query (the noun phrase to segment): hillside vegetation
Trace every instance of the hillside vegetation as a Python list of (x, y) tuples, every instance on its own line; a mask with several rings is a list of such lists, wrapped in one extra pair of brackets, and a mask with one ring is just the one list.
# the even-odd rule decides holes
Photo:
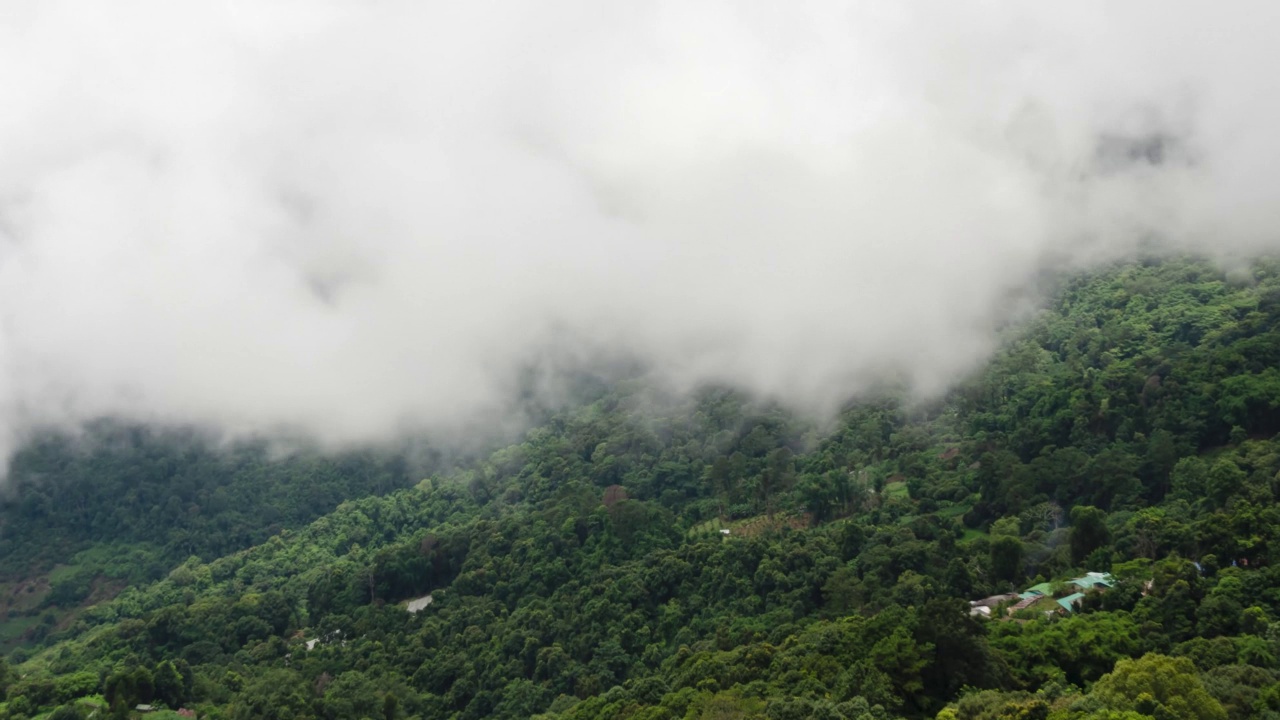
[[(898, 718), (1280, 718), (1280, 510), (1280, 263), (1261, 262), (1231, 276), (1194, 259), (1129, 265), (1075, 279), (1061, 289), (1050, 308), (1014, 333), (987, 367), (935, 404), (909, 406), (890, 390), (851, 404), (833, 428), (819, 427), (722, 387), (670, 399), (637, 382), (614, 386), (529, 431), (522, 441), (450, 471), (410, 479), (402, 457), (270, 459), (262, 448), (220, 453), (189, 438), (159, 435), (80, 450), (61, 439), (28, 449), (17, 461), (20, 484), (3, 508), (3, 567), (14, 582), (43, 572), (47, 599), (10, 607), (17, 648), (0, 675), (6, 698), (0, 718), (130, 717), (141, 702), (216, 718), (821, 718), (858, 720)], [(1085, 594), (1073, 611), (995, 609), (991, 618), (971, 616), (970, 601), (1047, 582), (1064, 596), (1062, 582), (1088, 571), (1113, 573), (1114, 588)], [(411, 614), (405, 603), (431, 594), (431, 604)]]

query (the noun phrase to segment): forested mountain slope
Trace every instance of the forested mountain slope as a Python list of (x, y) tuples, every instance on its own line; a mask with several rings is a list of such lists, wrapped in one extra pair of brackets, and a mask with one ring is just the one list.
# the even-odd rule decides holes
[(207, 561), (260, 543), (284, 529), (300, 527), (327, 513), (346, 498), (380, 494), (414, 484), (403, 453), (361, 452), (332, 457), (304, 451), (280, 458), (264, 442), (220, 446), (196, 431), (154, 430), (103, 421), (76, 437), (55, 433), (42, 433), (15, 456), (0, 496), (0, 644), (5, 651), (35, 641), (75, 620), (83, 606), (107, 600), (125, 587), (161, 579), (177, 564), (194, 555)]
[[(1202, 262), (1183, 260), (1119, 267), (1068, 282), (1047, 311), (1014, 334), (990, 365), (933, 406), (908, 406), (889, 393), (852, 404), (831, 432), (719, 388), (684, 399), (663, 398), (639, 383), (624, 384), (531, 430), (522, 441), (466, 466), (381, 495), (400, 483), (397, 461), (304, 461), (312, 474), (332, 479), (310, 503), (304, 481), (289, 496), (255, 495), (255, 463), (175, 448), (155, 451), (174, 469), (133, 495), (76, 510), (33, 483), (10, 500), (10, 524), (80, 511), (78, 543), (154, 543), (120, 515), (137, 511), (169, 531), (162, 553), (191, 554), (157, 582), (131, 586), (20, 651), (4, 675), (4, 717), (128, 715), (143, 702), (217, 718), (754, 718), (1280, 718), (1280, 571), (1273, 561), (1280, 538), (1280, 441), (1280, 263), (1259, 263), (1229, 276)], [(1048, 582), (1050, 595), (1069, 595), (1063, 581), (1088, 571), (1113, 573), (1115, 586), (1059, 606), (1051, 599), (1011, 613), (1002, 602), (988, 618), (972, 616), (969, 601)], [(190, 495), (212, 498), (231, 476), (249, 502), (181, 508)], [(92, 453), (68, 461), (124, 484), (133, 469), (98, 469)], [(353, 497), (322, 517), (303, 523), (336, 494)], [(243, 513), (246, 531), (218, 525), (225, 513)], [(10, 553), (37, 539), (5, 530)], [(412, 614), (404, 602), (429, 594), (432, 603)], [(180, 498), (173, 511), (152, 511), (162, 497)], [(64, 453), (52, 446), (38, 451), (51, 464)], [(176, 541), (185, 529), (199, 536), (189, 548)], [(269, 514), (291, 520), (274, 533)]]
[(9, 487), (0, 510), (5, 520), (0, 552), (8, 572), (20, 571), (19, 561), (58, 560), (69, 551), (102, 542), (149, 543), (156, 547), (158, 563), (195, 555), (208, 560), (259, 543), (286, 527), (302, 525), (329, 511), (345, 498), (382, 493), (412, 484), (403, 456), (357, 452), (334, 458), (306, 452), (275, 461), (265, 443), (243, 443), (220, 449), (194, 432), (156, 431), (141, 427), (101, 423), (82, 438), (49, 433), (22, 450), (13, 460)]

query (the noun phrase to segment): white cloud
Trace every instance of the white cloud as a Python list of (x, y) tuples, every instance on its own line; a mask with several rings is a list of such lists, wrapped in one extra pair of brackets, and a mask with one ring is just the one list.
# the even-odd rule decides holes
[(34, 422), (74, 423), (106, 413), (146, 420), (211, 423), (236, 431), (304, 430), (330, 442), (365, 442), (419, 427), (448, 428), (502, 408), (517, 368), (532, 357), (631, 354), (676, 383), (732, 382), (821, 412), (889, 371), (935, 392), (988, 354), (1011, 295), (1047, 266), (1085, 265), (1124, 256), (1152, 237), (1167, 247), (1238, 255), (1277, 249), (1280, 87), (1270, 33), (1280, 9), (1269, 3), (1070, 3), (1060, 10), (992, 3), (494, 2), (137, 1), (121, 3), (0, 1), (0, 277), (0, 422), (11, 439)]

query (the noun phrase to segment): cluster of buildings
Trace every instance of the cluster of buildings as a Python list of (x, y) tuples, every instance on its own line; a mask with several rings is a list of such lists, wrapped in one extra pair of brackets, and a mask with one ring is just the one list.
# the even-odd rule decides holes
[[(970, 602), (970, 615), (974, 616), (991, 617), (994, 609), (1007, 603), (1012, 603), (1009, 607), (1010, 612), (1027, 608), (1046, 598), (1053, 598), (1053, 584), (1048, 582), (1035, 585), (1020, 593), (1001, 594)], [(1052, 609), (1047, 612), (1059, 612), (1072, 613), (1079, 602), (1090, 591), (1104, 591), (1114, 586), (1115, 581), (1111, 573), (1088, 572), (1084, 576), (1067, 580), (1064, 584), (1075, 588), (1076, 592), (1054, 599), (1059, 609)]]

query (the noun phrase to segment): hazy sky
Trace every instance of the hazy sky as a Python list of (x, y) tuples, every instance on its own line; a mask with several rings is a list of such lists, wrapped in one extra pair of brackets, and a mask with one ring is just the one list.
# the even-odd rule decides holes
[(885, 372), (901, 373), (925, 392), (938, 390), (991, 352), (995, 327), (1038, 271), (1122, 258), (1143, 243), (1237, 255), (1280, 248), (1280, 57), (1274, 41), (1280, 2), (1084, 2), (900, 2), (495, 1), (141, 0), (71, 2), (0, 0), (0, 452), (33, 423), (69, 423), (108, 414), (146, 420), (211, 423), (236, 431), (304, 430), (330, 442), (358, 442), (475, 419), (503, 404), (518, 366), (540, 357), (567, 364), (605, 352), (637, 357), (673, 383), (731, 382), (820, 413)]

